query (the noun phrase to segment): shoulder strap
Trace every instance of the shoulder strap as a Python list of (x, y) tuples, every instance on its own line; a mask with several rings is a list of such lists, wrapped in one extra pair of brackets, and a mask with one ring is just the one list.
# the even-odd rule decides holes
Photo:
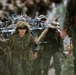
[(13, 48), (15, 41), (15, 37), (17, 36), (13, 36), (13, 38), (12, 43), (10, 47)]

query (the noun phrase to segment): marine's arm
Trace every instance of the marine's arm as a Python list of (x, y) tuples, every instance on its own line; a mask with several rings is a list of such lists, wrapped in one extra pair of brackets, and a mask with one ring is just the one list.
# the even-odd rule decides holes
[(72, 28), (74, 24), (73, 20), (74, 22), (74, 12), (73, 8), (74, 10), (74, 6), (72, 2), (73, 1), (68, 0), (67, 4), (66, 9), (67, 10), (65, 15), (63, 28), (62, 31), (62, 36), (64, 36), (68, 34), (68, 31), (72, 30)]

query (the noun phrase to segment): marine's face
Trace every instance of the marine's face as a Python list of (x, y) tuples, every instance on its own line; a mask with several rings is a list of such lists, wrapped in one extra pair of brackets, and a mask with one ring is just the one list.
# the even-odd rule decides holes
[(25, 34), (27, 30), (25, 27), (18, 27), (19, 34), (21, 35), (25, 35)]
[(46, 22), (46, 19), (41, 19), (41, 22), (44, 23)]

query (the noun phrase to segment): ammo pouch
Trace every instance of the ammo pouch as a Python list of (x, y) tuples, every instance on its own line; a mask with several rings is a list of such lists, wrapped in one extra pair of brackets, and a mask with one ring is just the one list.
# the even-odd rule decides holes
[(29, 50), (27, 56), (28, 54), (28, 60), (30, 61), (34, 60), (34, 55), (32, 50)]

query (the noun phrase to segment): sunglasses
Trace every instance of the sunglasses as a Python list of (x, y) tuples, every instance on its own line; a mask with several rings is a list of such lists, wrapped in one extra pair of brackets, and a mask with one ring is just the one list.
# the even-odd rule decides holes
[(41, 21), (46, 21), (46, 19), (44, 18), (42, 18)]
[(27, 29), (24, 27), (18, 27), (18, 29), (23, 30)]

